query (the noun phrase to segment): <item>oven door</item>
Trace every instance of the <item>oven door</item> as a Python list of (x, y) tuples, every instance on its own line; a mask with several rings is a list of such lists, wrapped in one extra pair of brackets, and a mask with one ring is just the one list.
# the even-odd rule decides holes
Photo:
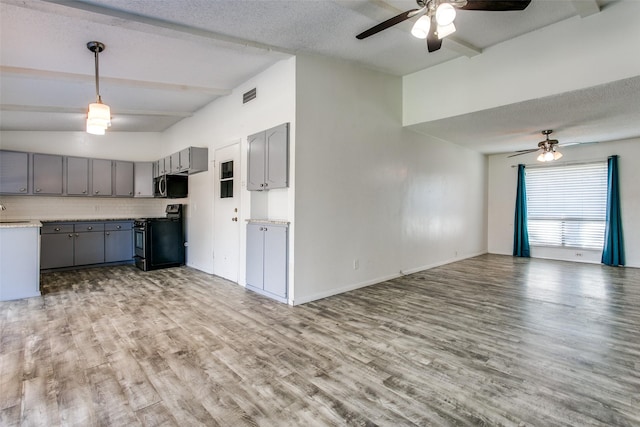
[(145, 226), (135, 226), (134, 229), (134, 251), (135, 257), (144, 259), (148, 257), (147, 256), (146, 233)]

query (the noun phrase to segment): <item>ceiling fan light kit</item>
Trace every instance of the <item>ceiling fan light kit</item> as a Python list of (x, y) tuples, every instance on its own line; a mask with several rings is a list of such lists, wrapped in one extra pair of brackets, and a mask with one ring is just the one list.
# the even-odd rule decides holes
[(96, 41), (87, 42), (87, 48), (94, 53), (95, 63), (96, 102), (89, 104), (86, 125), (86, 131), (91, 134), (98, 135), (104, 135), (107, 128), (111, 126), (111, 118), (110, 107), (103, 103), (99, 91), (99, 63), (98, 56), (100, 52), (104, 51), (105, 47), (103, 43)]
[(417, 38), (422, 39), (426, 39), (429, 33), (430, 27), (430, 19), (427, 15), (423, 15), (416, 21), (411, 31), (412, 35)]
[(411, 32), (414, 37), (427, 40), (427, 47), (429, 52), (433, 52), (441, 48), (443, 38), (454, 33), (456, 28), (453, 22), (456, 16), (456, 9), (465, 10), (496, 11), (517, 11), (524, 10), (532, 0), (415, 0), (420, 9), (413, 9), (402, 13), (372, 27), (356, 36), (360, 40), (369, 37), (406, 20), (419, 16), (413, 26)]
[[(521, 150), (507, 157), (513, 157), (521, 155), (535, 152), (541, 150), (540, 154), (537, 156), (537, 160), (541, 162), (545, 162), (557, 160), (563, 157), (563, 154), (557, 151), (558, 140), (550, 140), (549, 135), (554, 131), (550, 130), (543, 130), (541, 133), (545, 135), (546, 139), (538, 143), (538, 149)], [(566, 145), (573, 145), (571, 144), (563, 144)]]

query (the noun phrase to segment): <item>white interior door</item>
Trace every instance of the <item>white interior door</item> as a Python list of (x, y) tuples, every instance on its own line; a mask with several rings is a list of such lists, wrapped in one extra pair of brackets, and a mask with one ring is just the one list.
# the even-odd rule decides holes
[(237, 283), (239, 271), (240, 239), (240, 188), (241, 184), (240, 173), (240, 142), (215, 150), (214, 161), (215, 176), (214, 181), (214, 210), (213, 269), (214, 274), (220, 276)]

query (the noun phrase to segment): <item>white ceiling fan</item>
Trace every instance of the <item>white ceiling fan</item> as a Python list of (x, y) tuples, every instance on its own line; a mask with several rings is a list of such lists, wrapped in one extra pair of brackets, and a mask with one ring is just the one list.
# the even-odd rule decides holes
[(456, 9), (463, 10), (490, 11), (518, 11), (523, 10), (530, 4), (531, 0), (415, 0), (420, 9), (414, 9), (404, 12), (381, 23), (357, 35), (357, 39), (361, 40), (393, 26), (408, 19), (418, 16), (421, 16), (415, 23), (411, 31), (414, 36), (421, 39), (426, 39), (429, 53), (441, 49), (442, 39), (456, 31), (454, 21), (456, 14)]
[(508, 157), (513, 157), (534, 152), (541, 151), (537, 158), (538, 161), (544, 162), (558, 160), (564, 155), (556, 149), (560, 146), (566, 147), (567, 146), (591, 143), (593, 142), (582, 143), (580, 142), (575, 142), (560, 144), (558, 140), (554, 139), (549, 139), (549, 135), (554, 131), (549, 129), (540, 132), (546, 137), (546, 139), (538, 143), (538, 148), (517, 151)]

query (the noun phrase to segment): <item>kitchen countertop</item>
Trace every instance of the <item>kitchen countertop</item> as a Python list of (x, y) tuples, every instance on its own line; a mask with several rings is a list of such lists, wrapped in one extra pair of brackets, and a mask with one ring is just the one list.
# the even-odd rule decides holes
[(138, 218), (92, 218), (88, 219), (60, 219), (42, 220), (43, 223), (49, 223), (70, 222), (96, 222), (119, 221), (133, 221)]
[(269, 224), (284, 225), (288, 225), (291, 223), (288, 221), (284, 220), (280, 220), (260, 219), (246, 219), (247, 223), (256, 223)]
[(20, 220), (0, 219), (0, 228), (23, 228), (38, 227), (42, 227), (42, 223), (37, 220)]

